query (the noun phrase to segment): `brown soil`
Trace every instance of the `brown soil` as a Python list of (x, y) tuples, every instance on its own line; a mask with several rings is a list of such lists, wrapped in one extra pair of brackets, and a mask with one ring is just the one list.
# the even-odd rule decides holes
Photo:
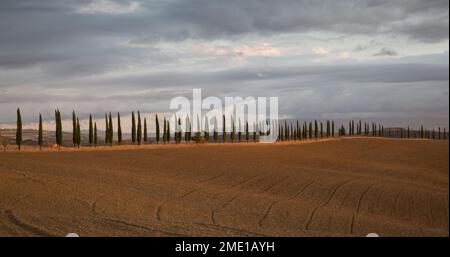
[(41, 152), (28, 148), (21, 152), (12, 151), (0, 152), (0, 236), (63, 236), (71, 232), (86, 236), (363, 236), (372, 232), (385, 236), (449, 236), (449, 186), (448, 141), (412, 140), (362, 138), (325, 141), (305, 144), (212, 144), (197, 146), (123, 146), (119, 147), (77, 150), (63, 150), (47, 149)]

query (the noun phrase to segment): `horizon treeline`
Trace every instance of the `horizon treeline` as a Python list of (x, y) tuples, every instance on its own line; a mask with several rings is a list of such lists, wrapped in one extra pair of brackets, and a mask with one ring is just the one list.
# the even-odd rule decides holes
[[(169, 122), (164, 116), (163, 121), (162, 132), (158, 114), (155, 115), (155, 127), (154, 140), (149, 136), (146, 116), (142, 119), (140, 111), (131, 111), (131, 144), (139, 145), (148, 143), (165, 144), (195, 143), (218, 142), (226, 143), (245, 142), (259, 142), (259, 137), (270, 135), (277, 129), (278, 134), (275, 139), (277, 142), (307, 140), (315, 140), (336, 137), (379, 137), (412, 138), (438, 140), (447, 140), (448, 134), (445, 128), (428, 129), (421, 125), (416, 131), (409, 126), (404, 127), (385, 128), (383, 124), (374, 122), (368, 123), (361, 120), (349, 120), (347, 124), (341, 123), (337, 127), (334, 120), (317, 120), (300, 122), (299, 120), (289, 121), (288, 120), (249, 124), (248, 120), (242, 120), (235, 121), (231, 115), (230, 131), (227, 130), (226, 117), (222, 114), (222, 132), (218, 126), (219, 122), (215, 116), (211, 137), (210, 120), (206, 118), (205, 125), (192, 132), (192, 118), (186, 116), (184, 129), (182, 125), (182, 117), (174, 117), (175, 125), (172, 131)], [(104, 145), (113, 146), (113, 144), (123, 144), (123, 134), (120, 113), (117, 112), (117, 125), (113, 124), (113, 118), (112, 113), (105, 113)], [(79, 148), (83, 144), (82, 140), (80, 119), (73, 109), (72, 114), (72, 147)], [(55, 123), (55, 138), (54, 142), (59, 149), (63, 143), (62, 119), (61, 112), (57, 108), (54, 115)], [(84, 145), (96, 147), (98, 143), (97, 123), (93, 121), (91, 113), (89, 116), (88, 137)], [(20, 151), (23, 141), (22, 116), (19, 107), (17, 113), (15, 142)], [(40, 149), (44, 146), (42, 116), (39, 112), (37, 143)], [(197, 117), (197, 124), (201, 124), (200, 117)], [(4, 140), (0, 140), (6, 149)], [(117, 139), (113, 136), (116, 132)]]

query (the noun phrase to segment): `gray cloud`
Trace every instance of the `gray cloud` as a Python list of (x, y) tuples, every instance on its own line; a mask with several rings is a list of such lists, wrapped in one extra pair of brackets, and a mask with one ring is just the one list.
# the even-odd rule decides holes
[(380, 56), (397, 56), (398, 54), (398, 52), (392, 49), (386, 48), (387, 47), (383, 48), (378, 52), (372, 55), (373, 57)]
[[(448, 39), (448, 0), (425, 1), (415, 0), (405, 2), (401, 0), (387, 1), (327, 1), (323, 0), (309, 1), (288, 0), (284, 1), (205, 1), (198, 0), (182, 1), (146, 1), (141, 3), (138, 11), (126, 15), (77, 13), (76, 10), (90, 1), (39, 1), (25, 0), (17, 1), (5, 0), (0, 7), (0, 26), (2, 32), (0, 36), (0, 58), (7, 61), (0, 61), (0, 67), (13, 68), (40, 63), (54, 62), (63, 59), (70, 61), (74, 59), (92, 56), (92, 52), (117, 58), (116, 62), (122, 61), (127, 54), (121, 51), (121, 47), (113, 44), (115, 39), (127, 39), (131, 42), (140, 42), (177, 41), (191, 38), (210, 39), (232, 38), (251, 34), (264, 35), (273, 35), (287, 33), (303, 33), (315, 31), (325, 31), (350, 35), (403, 35), (415, 40), (427, 42), (437, 42)], [(99, 65), (99, 69), (112, 68)], [(132, 1), (120, 1), (125, 5)], [(117, 50), (115, 54), (110, 53)]]
[[(123, 8), (139, 2), (138, 9), (128, 12), (79, 12), (80, 8), (93, 2), (88, 0), (69, 1), (55, 0), (3, 0), (0, 6), (0, 123), (14, 121), (14, 110), (19, 106), (23, 107), (25, 119), (34, 120), (38, 111), (51, 114), (54, 108), (59, 107), (65, 110), (77, 109), (82, 116), (92, 112), (101, 116), (103, 112), (139, 109), (146, 111), (166, 111), (170, 97), (189, 94), (193, 87), (203, 88), (205, 95), (275, 95), (281, 97), (280, 110), (285, 114), (302, 118), (330, 116), (372, 118), (414, 117), (414, 113), (448, 124), (448, 53), (388, 58), (370, 58), (370, 56), (394, 56), (399, 54), (391, 48), (400, 49), (402, 56), (405, 50), (397, 45), (412, 45), (418, 48), (448, 41), (448, 0), (423, 1), (419, 0), (343, 1), (308, 0), (262, 1), (250, 0), (208, 1), (193, 0), (149, 1), (113, 1)], [(276, 44), (290, 39), (289, 46), (301, 46), (306, 43), (335, 44), (322, 55), (287, 50), (283, 55), (275, 58), (256, 56), (251, 57), (233, 56), (221, 61), (216, 55), (193, 52), (196, 43), (227, 42), (229, 51), (234, 51), (234, 42), (251, 40)], [(364, 55), (368, 58), (359, 62), (353, 59), (332, 59), (342, 51)], [(228, 65), (231, 58), (242, 59), (242, 64)], [(441, 51), (424, 47), (424, 53), (435, 53)], [(193, 46), (181, 50), (180, 45)], [(348, 40), (356, 40), (348, 46)]]

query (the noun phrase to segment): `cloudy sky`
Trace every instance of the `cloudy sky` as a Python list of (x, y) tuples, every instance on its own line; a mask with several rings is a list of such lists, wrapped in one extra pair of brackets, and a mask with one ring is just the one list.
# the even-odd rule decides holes
[(2, 0), (0, 6), (0, 125), (15, 123), (15, 108), (21, 107), (25, 123), (36, 121), (39, 111), (47, 119), (52, 119), (54, 108), (60, 108), (67, 118), (74, 108), (82, 118), (91, 113), (100, 118), (107, 112), (140, 110), (147, 113), (168, 111), (170, 99), (178, 95), (191, 96), (193, 88), (203, 88), (203, 96), (279, 96), (279, 113), (285, 117), (303, 119), (363, 119), (383, 122), (388, 125), (424, 124), (448, 127), (449, 89), (449, 0), (328, 0), (288, 0), (284, 1), (262, 0), (230, 0), (224, 1), (202, 0), (149, 0), (145, 1), (85, 0), (76, 1), (50, 0)]

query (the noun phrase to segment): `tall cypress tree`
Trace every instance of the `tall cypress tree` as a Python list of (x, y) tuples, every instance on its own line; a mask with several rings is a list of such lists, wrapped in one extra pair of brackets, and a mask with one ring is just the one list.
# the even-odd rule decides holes
[(77, 134), (77, 128), (76, 115), (74, 110), (73, 109), (72, 116), (72, 139), (73, 145), (75, 148), (77, 141), (77, 137), (76, 132)]
[(164, 122), (163, 129), (163, 143), (166, 144), (167, 140), (167, 126), (166, 119), (164, 116), (163, 124)]
[(314, 122), (314, 134), (315, 138), (318, 138), (318, 124), (316, 119)]
[(132, 139), (132, 143), (135, 144), (136, 140), (136, 123), (135, 119), (134, 110), (132, 113), (132, 129), (131, 133)]
[(58, 147), (59, 147), (58, 140), (59, 136), (58, 121), (58, 113), (56, 109), (54, 113), (55, 113), (55, 140)]
[(156, 126), (155, 130), (156, 129), (155, 133), (156, 139), (157, 144), (159, 144), (160, 138), (160, 126), (158, 116), (156, 113), (155, 120)]
[(93, 141), (93, 127), (92, 116), (90, 113), (89, 118), (89, 143), (92, 147)]
[(144, 118), (144, 142), (146, 143), (148, 141), (147, 132), (147, 125), (146, 118)]
[(257, 142), (257, 136), (258, 126), (256, 122), (253, 127), (254, 127), (253, 136), (253, 141), (256, 142)]
[(167, 131), (166, 135), (167, 139), (167, 143), (170, 143), (171, 138), (170, 131), (170, 123), (171, 122), (167, 121)]
[(423, 140), (424, 136), (424, 129), (422, 124), (421, 127), (420, 132), (420, 136)]
[(110, 111), (109, 116), (109, 127), (108, 125), (109, 133), (109, 141), (111, 147), (113, 143), (113, 134), (114, 136), (113, 130), (113, 126), (112, 115)]
[(312, 139), (313, 130), (312, 129), (312, 122), (309, 122), (309, 130), (308, 128), (309, 135), (309, 139)]
[(39, 119), (38, 136), (38, 144), (40, 148), (41, 149), (42, 149), (43, 143), (43, 134), (42, 117), (40, 113), (39, 115)]
[(226, 136), (226, 119), (224, 113), (222, 118), (223, 122), (223, 126), (222, 124), (223, 129), (222, 134), (222, 139), (224, 143), (225, 143), (227, 139)]
[(335, 124), (333, 120), (331, 124), (331, 129), (332, 137), (336, 136), (335, 135)]
[(247, 144), (250, 139), (249, 128), (248, 122), (247, 120), (245, 125), (247, 126), (245, 128), (246, 138)]
[(55, 123), (56, 127), (55, 131), (56, 135), (56, 143), (59, 148), (62, 144), (62, 124), (60, 111), (58, 109), (56, 110), (55, 111)]
[(177, 124), (178, 128), (178, 142), (177, 142), (178, 144), (181, 143), (182, 139), (182, 132), (181, 123), (181, 119), (179, 116), (178, 121), (178, 126)]
[(242, 132), (241, 121), (239, 118), (238, 123), (238, 142), (241, 142), (242, 140)]
[(138, 115), (137, 136), (137, 141), (140, 146), (142, 139), (142, 131), (141, 122), (140, 111), (138, 111)]
[(233, 118), (233, 116), (231, 116), (231, 124), (232, 122), (231, 126), (232, 125), (230, 137), (232, 143), (234, 142), (235, 136), (235, 122)]
[(219, 142), (218, 141), (218, 124), (217, 117), (215, 117), (214, 120), (214, 129), (213, 138), (215, 143)]
[(105, 113), (105, 145), (108, 145), (109, 143), (109, 131), (110, 133), (109, 127), (109, 123), (107, 113)]
[(81, 132), (79, 119), (77, 117), (76, 124), (76, 139), (77, 147), (80, 148), (81, 140)]
[(97, 145), (98, 140), (96, 139), (98, 139), (97, 136), (97, 126), (95, 121), (94, 126), (94, 135), (93, 140), (95, 148)]
[(185, 141), (186, 143), (190, 143), (190, 134), (191, 128), (189, 116), (187, 114), (186, 118), (185, 131)]
[(118, 140), (118, 144), (121, 144), (122, 140), (122, 134), (121, 123), (120, 114), (118, 111), (117, 116), (118, 120), (117, 121), (118, 125), (117, 123), (117, 130)]
[(323, 124), (321, 121), (320, 126), (320, 138), (323, 138)]
[(209, 122), (207, 116), (205, 116), (205, 127), (204, 138), (205, 142), (208, 142), (209, 140)]

